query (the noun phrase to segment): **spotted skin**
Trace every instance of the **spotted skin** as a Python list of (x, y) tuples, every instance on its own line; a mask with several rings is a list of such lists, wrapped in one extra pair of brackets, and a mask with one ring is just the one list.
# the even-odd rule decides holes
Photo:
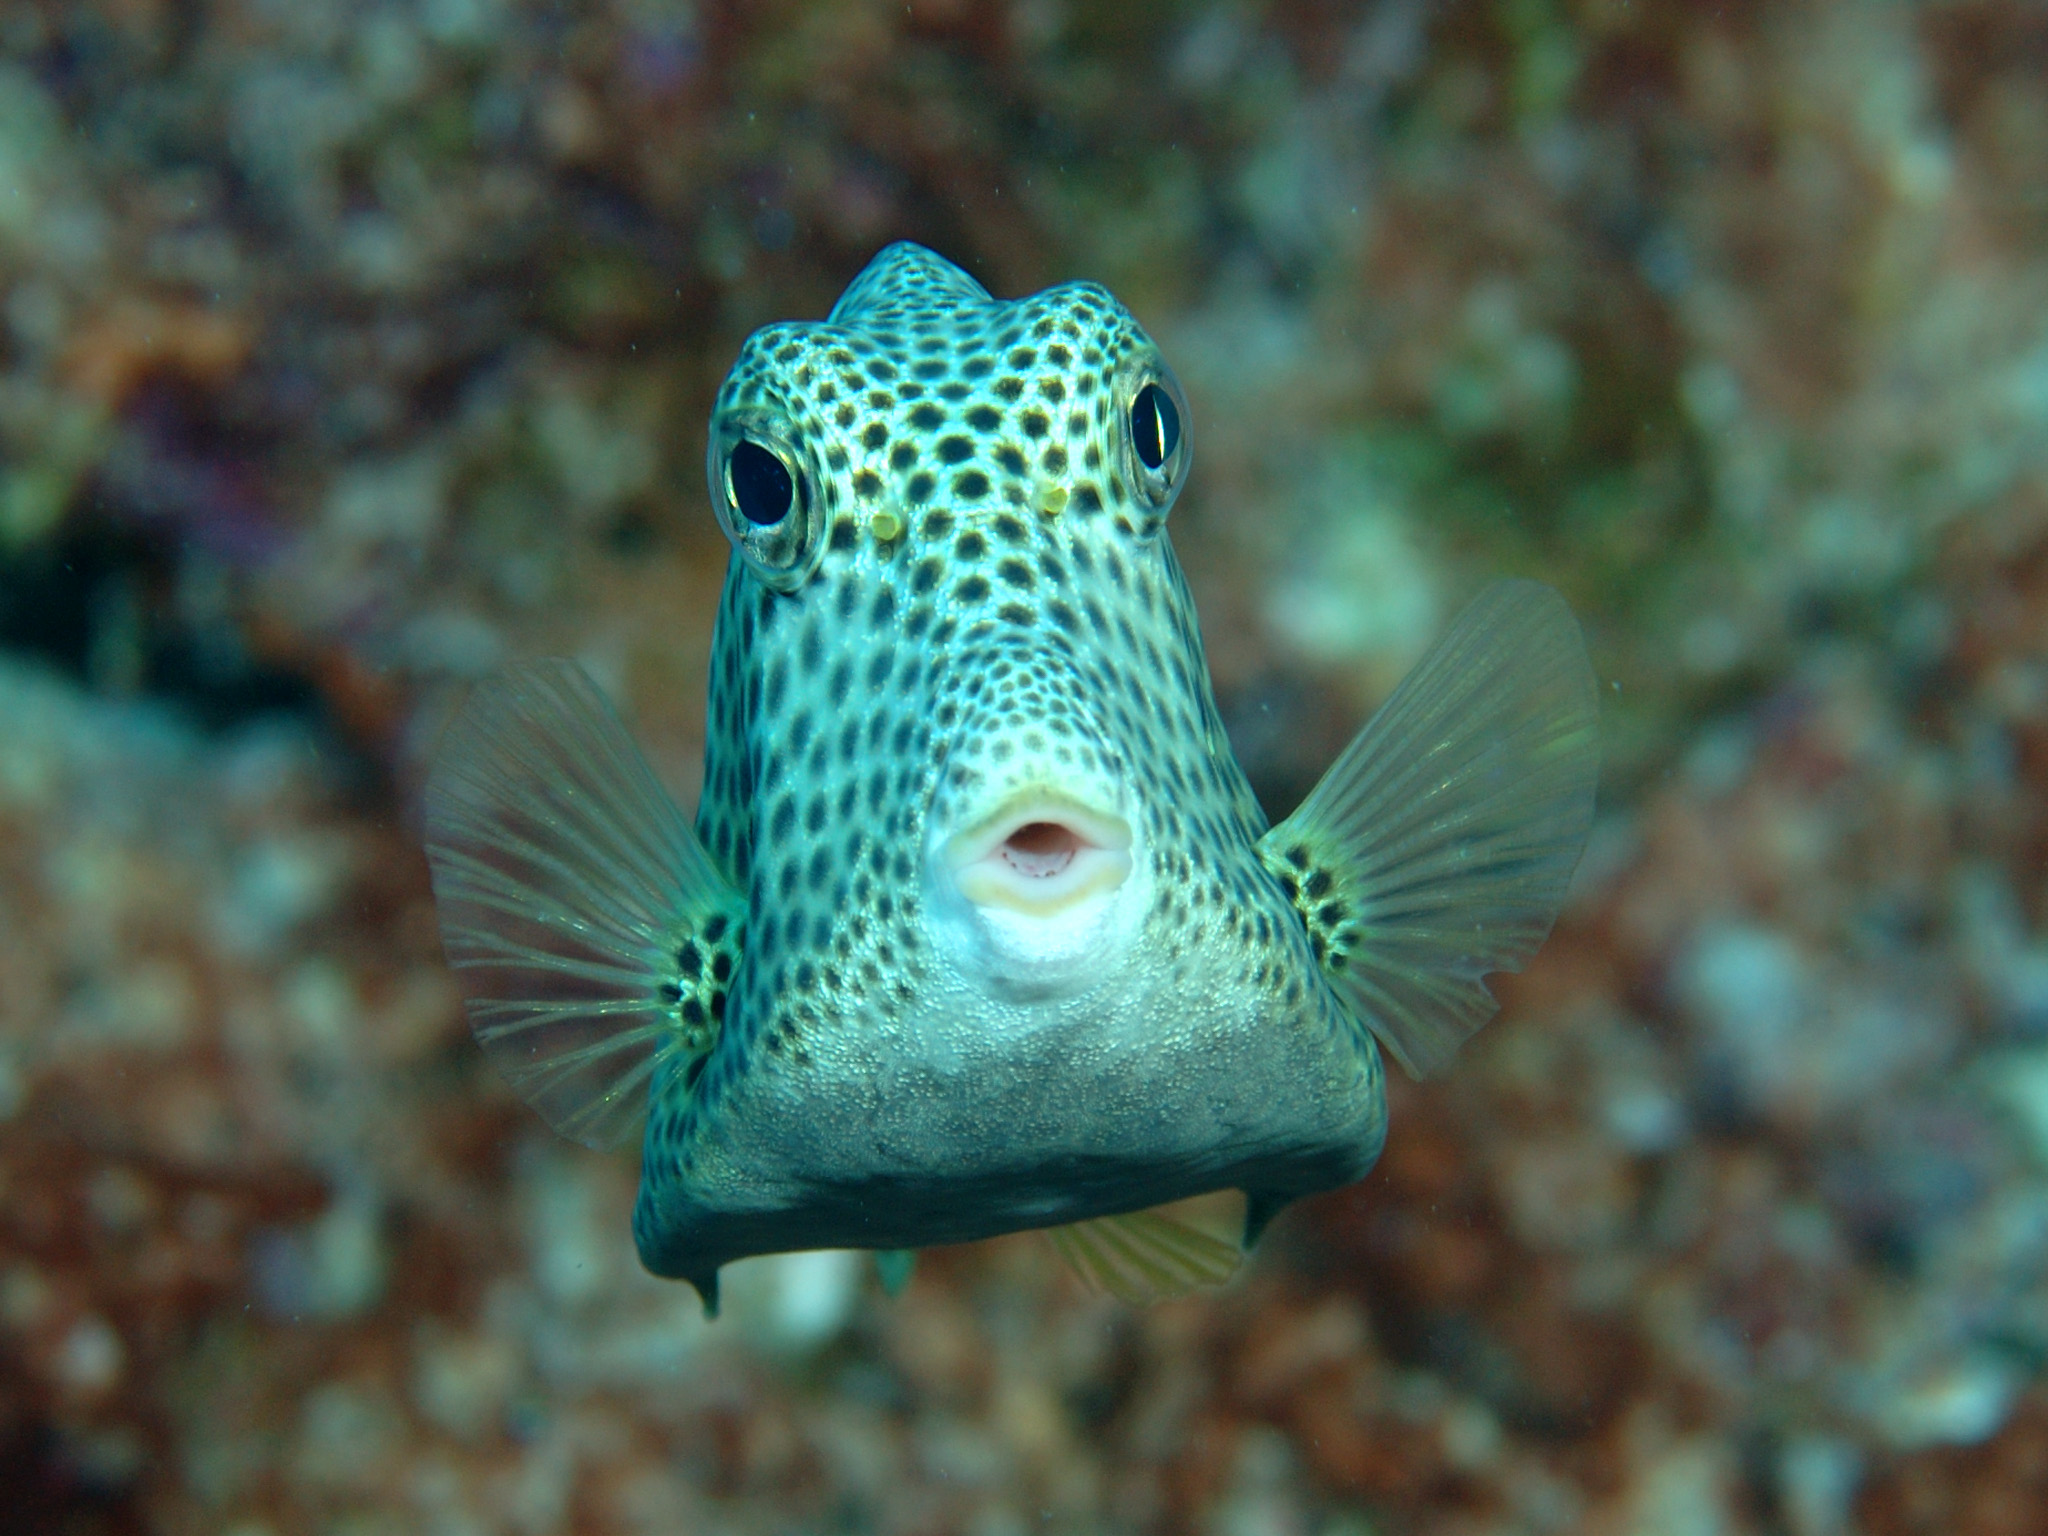
[[(707, 1285), (721, 1262), (747, 1253), (810, 1246), (916, 1247), (1129, 1210), (1227, 1185), (1247, 1189), (1257, 1217), (1301, 1193), (1362, 1177), (1384, 1138), (1379, 1052), (1320, 976), (1317, 957), (1342, 919), (1309, 906), (1307, 869), (1269, 868), (1254, 847), (1267, 824), (1229, 748), (1212, 695), (1193, 604), (1163, 527), (1189, 463), (1186, 440), (1155, 470), (1134, 448), (1131, 403), (1149, 382), (1187, 409), (1151, 340), (1106, 289), (1077, 282), (1004, 303), (932, 252), (896, 244), (874, 259), (823, 322), (774, 324), (749, 338), (716, 400), (709, 453), (713, 503), (736, 546), (716, 619), (699, 838), (745, 899), (744, 943), (723, 935), (731, 974), (715, 1011), (695, 975), (674, 983), (700, 1002), (710, 1026), (664, 1070), (652, 1096), (634, 1233), (649, 1268)], [(930, 839), (1007, 793), (1046, 784), (1122, 809), (1133, 827), (1144, 905), (1136, 937), (1086, 988), (1048, 997), (978, 972), (942, 935), (927, 883)], [(726, 471), (741, 440), (767, 445), (791, 473), (791, 508), (776, 525), (753, 522)]]
[(1364, 935), (1358, 907), (1343, 889), (1344, 883), (1335, 860), (1319, 854), (1311, 837), (1288, 839), (1281, 848), (1263, 844), (1258, 850), (1261, 858), (1295, 908), (1306, 929), (1315, 961), (1328, 973), (1342, 973)]
[(674, 941), (672, 977), (657, 987), (658, 1001), (670, 1009), (680, 1046), (682, 1087), (687, 1091), (695, 1085), (721, 1032), (730, 990), (741, 960), (745, 928), (744, 919), (716, 911), (697, 921), (680, 920)]

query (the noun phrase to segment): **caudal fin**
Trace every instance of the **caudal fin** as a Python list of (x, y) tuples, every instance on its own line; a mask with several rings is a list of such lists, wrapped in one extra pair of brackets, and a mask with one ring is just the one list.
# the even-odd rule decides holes
[(705, 1031), (684, 1020), (677, 951), (706, 921), (731, 920), (739, 902), (601, 694), (574, 662), (547, 659), (515, 667), (478, 685), (443, 739), (426, 790), (426, 843), (446, 954), (462, 985), (474, 1034), (490, 1060), (523, 1099), (559, 1132), (592, 1148), (617, 1145), (636, 1131), (646, 1107), (648, 1081), (661, 1063), (677, 1051), (709, 1049)]
[(1517, 579), (1492, 585), (1461, 612), (1442, 641), (1412, 670), (1294, 814), (1261, 839), (1260, 854), (1296, 898), (1332, 986), (1408, 1071), (1421, 1077), (1441, 1067), (1498, 1008), (1482, 977), (1521, 969), (1548, 936), (1591, 827), (1598, 769), (1597, 688), (1578, 625), (1561, 596), (1542, 584)]
[(1201, 1286), (1221, 1285), (1233, 1275), (1242, 1261), (1246, 1200), (1240, 1191), (1226, 1190), (1145, 1210), (1070, 1224), (1046, 1231), (1056, 1249), (1088, 1286), (1131, 1303), (1145, 1303), (1183, 1295)]

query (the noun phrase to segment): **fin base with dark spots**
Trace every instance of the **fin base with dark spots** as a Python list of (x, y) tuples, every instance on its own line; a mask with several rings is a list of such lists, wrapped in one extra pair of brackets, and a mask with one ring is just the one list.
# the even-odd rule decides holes
[(486, 1055), (521, 1097), (560, 1133), (591, 1147), (617, 1146), (639, 1129), (654, 1072), (678, 1052), (707, 1052), (723, 1005), (706, 972), (686, 977), (678, 959), (738, 943), (739, 902), (601, 694), (575, 663), (545, 659), (510, 669), (478, 686), (442, 740), (426, 791), (426, 840), (444, 946), (464, 992), (473, 1030)]
[(1414, 1076), (1439, 1069), (1498, 1008), (1482, 977), (1521, 969), (1549, 934), (1590, 831), (1598, 769), (1596, 684), (1577, 623), (1560, 595), (1537, 582), (1495, 583), (1462, 611), (1442, 641), (1418, 663), (1293, 815), (1262, 837), (1258, 852), (1300, 909), (1324, 975), (1361, 1021)]

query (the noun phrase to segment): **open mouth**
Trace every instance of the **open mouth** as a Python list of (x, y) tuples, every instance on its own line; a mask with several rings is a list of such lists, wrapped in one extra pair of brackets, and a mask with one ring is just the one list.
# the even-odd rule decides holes
[(1014, 799), (995, 814), (947, 841), (943, 857), (961, 894), (974, 905), (1040, 916), (1055, 914), (1096, 893), (1116, 888), (1131, 871), (1131, 832), (1124, 820), (1040, 793)]

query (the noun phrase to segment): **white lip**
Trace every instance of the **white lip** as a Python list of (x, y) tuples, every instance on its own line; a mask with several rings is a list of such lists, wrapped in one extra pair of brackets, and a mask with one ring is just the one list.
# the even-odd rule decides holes
[(947, 839), (940, 858), (960, 895), (977, 908), (1013, 912), (1039, 919), (1059, 914), (1095, 895), (1117, 889), (1132, 873), (1131, 831), (1124, 819), (1048, 792), (1034, 791), (1010, 799), (992, 815)]

